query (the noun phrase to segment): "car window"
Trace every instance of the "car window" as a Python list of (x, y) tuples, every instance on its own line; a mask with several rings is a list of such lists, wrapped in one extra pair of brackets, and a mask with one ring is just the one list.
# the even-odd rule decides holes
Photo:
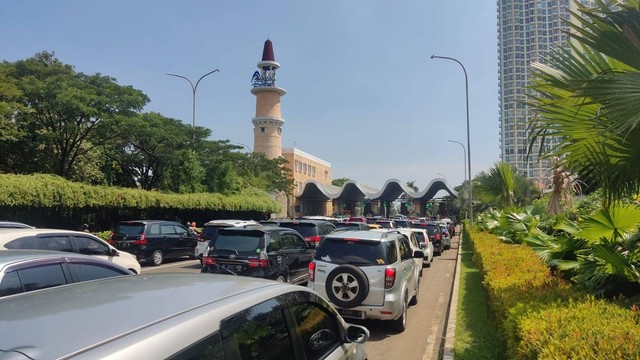
[(410, 241), (411, 243), (413, 248), (419, 248), (419, 243), (415, 234), (416, 233), (411, 233), (410, 237)]
[(276, 233), (270, 233), (271, 236), (267, 245), (267, 252), (272, 252), (281, 250), (283, 248), (283, 244), (282, 239), (285, 236), (276, 236), (278, 237), (272, 236)]
[(78, 281), (87, 281), (118, 276), (127, 275), (127, 273), (118, 269), (114, 268), (110, 268), (96, 264), (82, 263), (69, 263), (68, 266), (70, 270), (75, 274)]
[(389, 256), (388, 247), (384, 244), (388, 242), (372, 241), (366, 241), (360, 240), (354, 241), (337, 238), (325, 238), (317, 250), (316, 255), (316, 259), (337, 264), (351, 264), (361, 266), (372, 266), (389, 264), (395, 262), (394, 258)]
[(283, 223), (279, 226), (283, 227), (293, 229), (297, 231), (299, 233), (304, 237), (309, 237), (318, 235), (318, 230), (316, 225), (315, 224), (305, 223)]
[(292, 235), (294, 242), (294, 248), (297, 249), (307, 249), (307, 245), (305, 241), (301, 238), (295, 235)]
[(25, 291), (29, 291), (62, 285), (68, 283), (61, 265), (59, 264), (52, 264), (50, 265), (46, 265), (28, 268), (26, 269), (18, 270), (18, 274), (22, 282)]
[(289, 250), (294, 249), (295, 246), (294, 243), (293, 235), (291, 234), (283, 234), (281, 237), (281, 242), (283, 251), (284, 250)]
[(412, 255), (410, 249), (409, 240), (404, 236), (403, 235), (401, 241), (399, 241), (400, 252), (400, 256), (401, 260), (404, 260), (411, 259)]
[(233, 250), (239, 252), (247, 252), (256, 253), (263, 248), (263, 239), (264, 237), (262, 233), (256, 233), (254, 234), (242, 232), (231, 233), (233, 232), (226, 232), (228, 233), (221, 234), (215, 239), (211, 241), (215, 250)]
[(290, 308), (294, 316), (296, 323), (296, 328), (302, 341), (305, 350), (306, 358), (310, 360), (322, 359), (340, 345), (340, 338), (337, 321), (327, 310), (315, 303), (305, 302), (307, 303), (295, 303)]
[(160, 224), (154, 223), (155, 224), (150, 224), (148, 232), (148, 235), (160, 235)]
[(0, 284), (0, 297), (11, 295), (23, 292), (22, 284), (21, 283), (17, 271), (13, 271), (5, 274), (2, 279), (2, 281)]
[(423, 232), (416, 232), (414, 233), (419, 244), (421, 244), (425, 243), (425, 237)]
[(90, 255), (108, 255), (110, 250), (107, 245), (96, 240), (85, 236), (73, 236), (72, 240), (74, 244), (75, 249), (81, 254)]
[(38, 248), (35, 236), (27, 236), (29, 237), (24, 237), (16, 239), (7, 243), (5, 246), (8, 249), (46, 249), (46, 244), (40, 244), (43, 246)]
[(161, 227), (161, 234), (164, 235), (174, 235), (176, 234), (175, 227), (171, 224), (162, 224)]
[(180, 225), (174, 225), (174, 229), (176, 234), (180, 235), (185, 236), (188, 234), (188, 230), (184, 227)]
[(205, 359), (210, 360), (226, 360), (223, 351), (219, 332), (216, 332), (195, 343), (168, 358), (170, 360), (201, 360)]
[(225, 358), (232, 359), (288, 359), (292, 357), (293, 349), (290, 336), (283, 312), (283, 307), (277, 300), (271, 299), (240, 312), (222, 321), (220, 325), (220, 330)]
[(37, 241), (45, 243), (48, 250), (61, 251), (72, 252), (71, 242), (69, 236), (64, 236), (51, 236), (39, 237)]
[(115, 232), (116, 234), (120, 235), (135, 236), (140, 235), (144, 233), (145, 225), (146, 224), (140, 223), (120, 223)]

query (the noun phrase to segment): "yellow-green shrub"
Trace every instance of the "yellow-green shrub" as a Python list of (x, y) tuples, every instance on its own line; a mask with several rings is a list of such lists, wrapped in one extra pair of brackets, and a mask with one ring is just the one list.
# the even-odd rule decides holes
[[(636, 314), (615, 304), (603, 301), (597, 301), (574, 289), (569, 284), (551, 276), (545, 264), (532, 249), (523, 245), (504, 244), (494, 235), (482, 232), (465, 230), (464, 236), (470, 239), (475, 251), (474, 260), (483, 273), (483, 283), (488, 292), (491, 309), (495, 315), (510, 358), (518, 359), (632, 359), (640, 358), (638, 347), (629, 340), (640, 335), (640, 328)], [(609, 318), (605, 320), (598, 319), (601, 315)], [(604, 346), (605, 341), (612, 343)]]

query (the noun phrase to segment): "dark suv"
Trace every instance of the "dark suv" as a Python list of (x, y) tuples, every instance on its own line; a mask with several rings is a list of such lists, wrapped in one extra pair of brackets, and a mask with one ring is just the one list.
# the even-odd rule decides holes
[(433, 245), (434, 249), (434, 255), (441, 255), (445, 249), (445, 245), (443, 241), (442, 234), (440, 230), (440, 227), (438, 223), (433, 221), (428, 221), (430, 222), (424, 223), (414, 224), (413, 227), (427, 230), (429, 238)]
[(299, 233), (291, 229), (273, 226), (243, 227), (244, 228), (232, 227), (219, 229), (217, 237), (211, 240), (203, 260), (202, 273), (216, 273), (240, 275), (272, 279), (282, 282), (301, 283), (306, 283), (309, 277), (308, 267), (316, 251), (306, 243)]
[(303, 239), (313, 246), (317, 246), (325, 237), (336, 229), (335, 225), (328, 221), (314, 220), (279, 220), (272, 222), (263, 222), (266, 224), (273, 224), (282, 227), (289, 228), (295, 230), (305, 238)]
[(153, 265), (159, 265), (163, 263), (164, 259), (184, 257), (194, 257), (194, 252), (197, 242), (197, 235), (188, 235), (188, 231), (186, 227), (178, 222), (157, 220), (138, 220), (134, 221), (124, 221), (119, 223), (109, 237), (109, 242), (118, 249), (123, 250), (135, 255), (138, 261), (145, 261)]

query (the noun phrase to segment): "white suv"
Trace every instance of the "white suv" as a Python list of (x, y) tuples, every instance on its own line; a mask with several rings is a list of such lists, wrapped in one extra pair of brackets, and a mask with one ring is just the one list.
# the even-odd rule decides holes
[(409, 240), (397, 230), (386, 230), (384, 231), (348, 231), (330, 234), (318, 246), (314, 260), (309, 266), (310, 279), (307, 286), (329, 300), (343, 317), (352, 318), (390, 320), (397, 331), (402, 332), (406, 327), (408, 306), (418, 303), (420, 278), (414, 258), (422, 259), (424, 255), (422, 251), (412, 250)]

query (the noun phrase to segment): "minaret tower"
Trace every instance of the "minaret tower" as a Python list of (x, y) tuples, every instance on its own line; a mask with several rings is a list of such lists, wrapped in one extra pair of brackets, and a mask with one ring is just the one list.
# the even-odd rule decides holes
[(273, 159), (282, 156), (282, 147), (281, 142), (282, 128), (284, 121), (281, 116), (280, 99), (287, 92), (282, 88), (276, 87), (276, 71), (280, 66), (275, 60), (272, 42), (268, 38), (264, 44), (262, 59), (256, 66), (261, 70), (254, 73), (252, 79), (252, 87), (251, 91), (256, 97), (256, 114), (252, 121), (254, 126), (254, 152), (262, 152), (269, 158)]

